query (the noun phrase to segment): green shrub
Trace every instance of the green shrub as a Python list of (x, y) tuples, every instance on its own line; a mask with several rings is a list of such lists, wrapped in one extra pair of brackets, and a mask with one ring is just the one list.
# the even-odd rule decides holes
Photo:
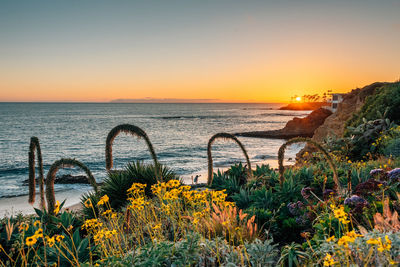
[(365, 102), (359, 112), (355, 113), (351, 119), (346, 122), (346, 126), (350, 126), (355, 127), (363, 123), (363, 117), (367, 120), (372, 120), (376, 119), (376, 115), (379, 110), (381, 112), (387, 109), (387, 118), (392, 121), (398, 124), (400, 123), (400, 81), (395, 83), (389, 84), (384, 85), (380, 88), (377, 89), (376, 93), (372, 95), (367, 97)]

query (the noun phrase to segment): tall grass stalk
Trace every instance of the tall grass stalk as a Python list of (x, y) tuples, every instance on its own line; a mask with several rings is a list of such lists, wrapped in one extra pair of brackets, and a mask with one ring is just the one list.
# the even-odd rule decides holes
[(228, 133), (218, 133), (214, 135), (213, 135), (209, 140), (207, 148), (208, 166), (208, 177), (207, 184), (209, 187), (212, 183), (213, 175), (213, 169), (212, 148), (213, 143), (218, 139), (229, 140), (233, 140), (241, 149), (246, 159), (246, 162), (248, 166), (248, 174), (250, 177), (251, 173), (251, 164), (246, 150), (242, 143), (233, 135)]
[(48, 214), (54, 214), (55, 204), (56, 203), (54, 189), (54, 185), (56, 174), (60, 168), (71, 167), (78, 167), (85, 172), (90, 183), (93, 187), (96, 193), (98, 191), (98, 187), (95, 179), (88, 167), (84, 164), (77, 160), (68, 158), (64, 158), (54, 162), (51, 166), (48, 172), (46, 179), (46, 195), (48, 207)]
[[(114, 140), (122, 131), (127, 134), (131, 134), (132, 136), (136, 136), (139, 138), (143, 138), (147, 146), (156, 167), (159, 168), (159, 165), (155, 151), (151, 142), (145, 131), (138, 127), (134, 125), (128, 124), (122, 124), (113, 128), (109, 133), (106, 140), (105, 154), (106, 166), (106, 171), (110, 171), (113, 166), (113, 161), (112, 148)], [(159, 173), (156, 173), (157, 179), (158, 180), (162, 179), (161, 178)]]
[(38, 137), (31, 137), (30, 141), (29, 154), (29, 203), (32, 204), (35, 202), (36, 189), (35, 164), (35, 152), (36, 150), (39, 171), (39, 175), (38, 180), (39, 180), (40, 200), (40, 206), (42, 210), (46, 208), (44, 192), (44, 180), (43, 163), (41, 149)]
[(323, 154), (333, 172), (333, 178), (337, 190), (340, 190), (340, 185), (337, 173), (336, 168), (331, 157), (327, 151), (322, 146), (322, 145), (317, 142), (314, 141), (309, 138), (301, 137), (297, 137), (289, 140), (282, 145), (279, 149), (278, 154), (279, 174), (280, 184), (282, 185), (284, 181), (284, 164), (283, 166), (284, 155), (286, 148), (291, 145), (297, 143), (307, 143), (313, 146), (320, 152)]

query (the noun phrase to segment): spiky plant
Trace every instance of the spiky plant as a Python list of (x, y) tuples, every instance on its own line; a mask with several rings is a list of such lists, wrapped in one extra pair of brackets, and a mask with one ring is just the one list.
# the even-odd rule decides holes
[(35, 202), (36, 188), (35, 165), (35, 151), (37, 155), (38, 166), (39, 170), (39, 174), (38, 181), (39, 179), (40, 201), (40, 207), (45, 210), (46, 203), (45, 205), (44, 186), (44, 177), (43, 166), (42, 155), (39, 140), (37, 137), (31, 137), (30, 141), (29, 154), (29, 203), (32, 204)]
[(279, 149), (278, 154), (279, 174), (280, 184), (282, 185), (284, 181), (284, 164), (283, 166), (284, 155), (286, 148), (291, 145), (297, 143), (307, 143), (315, 147), (318, 151), (322, 153), (327, 161), (333, 172), (333, 179), (335, 183), (337, 189), (340, 190), (340, 185), (337, 173), (336, 168), (331, 157), (327, 151), (322, 146), (322, 145), (317, 142), (314, 141), (309, 138), (301, 137), (297, 137), (289, 140), (282, 145)]
[[(143, 138), (147, 145), (155, 166), (159, 166), (158, 160), (152, 144), (150, 140), (145, 131), (138, 127), (134, 125), (128, 124), (122, 124), (113, 128), (109, 133), (106, 140), (105, 156), (106, 160), (106, 171), (110, 171), (113, 166), (113, 162), (112, 149), (114, 139), (122, 132), (136, 136), (139, 138)], [(157, 180), (162, 179), (162, 177), (160, 177), (159, 170), (156, 172)]]
[(127, 204), (127, 190), (131, 187), (133, 183), (139, 183), (146, 184), (145, 193), (147, 196), (152, 197), (151, 186), (158, 182), (155, 176), (155, 171), (159, 170), (165, 182), (173, 179), (180, 180), (180, 178), (169, 168), (163, 165), (156, 166), (153, 164), (145, 164), (139, 160), (128, 164), (124, 170), (109, 172), (101, 188), (101, 195), (108, 195), (110, 199), (110, 204), (114, 209), (119, 210)]
[(54, 189), (54, 185), (56, 174), (60, 168), (71, 167), (78, 167), (86, 173), (88, 180), (93, 187), (95, 192), (98, 192), (98, 187), (95, 179), (91, 172), (87, 166), (81, 162), (77, 160), (68, 158), (62, 158), (62, 159), (55, 161), (51, 166), (48, 172), (46, 179), (46, 195), (48, 207), (48, 214), (54, 214), (55, 202), (56, 204)]
[(214, 135), (209, 139), (209, 140), (207, 148), (208, 164), (208, 177), (207, 184), (209, 187), (212, 183), (213, 175), (213, 162), (211, 148), (212, 148), (212, 144), (218, 139), (229, 140), (233, 140), (241, 149), (246, 159), (247, 164), (248, 168), (248, 173), (250, 177), (251, 175), (251, 164), (246, 150), (242, 143), (233, 135), (228, 133), (218, 133)]

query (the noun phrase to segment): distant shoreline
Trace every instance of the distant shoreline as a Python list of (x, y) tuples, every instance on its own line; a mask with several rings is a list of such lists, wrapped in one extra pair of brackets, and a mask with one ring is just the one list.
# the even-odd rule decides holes
[(270, 104), (279, 105), (277, 104), (284, 105), (288, 103), (280, 102), (171, 102), (163, 101), (165, 102), (160, 101), (152, 102), (149, 101), (145, 102), (146, 101), (140, 102), (141, 101), (133, 102), (105, 101), (93, 102), (81, 101), (83, 102), (77, 101), (0, 101), (0, 104)]

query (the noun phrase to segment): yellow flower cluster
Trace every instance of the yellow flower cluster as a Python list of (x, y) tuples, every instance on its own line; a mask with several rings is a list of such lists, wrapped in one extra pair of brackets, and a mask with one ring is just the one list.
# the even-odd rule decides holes
[(143, 210), (145, 205), (148, 204), (148, 201), (145, 201), (144, 197), (139, 197), (137, 198), (129, 198), (130, 204), (128, 207), (128, 209), (141, 211), (142, 210)]
[[(40, 228), (39, 229), (35, 231), (34, 235), (27, 237), (25, 241), (28, 246), (32, 246), (32, 245), (36, 244), (36, 243), (39, 238), (43, 238), (43, 230), (44, 229)], [(33, 224), (40, 226), (40, 222), (38, 221), (37, 221)]]
[(29, 229), (29, 225), (26, 223), (21, 223), (19, 226), (19, 231), (22, 232), (23, 231), (27, 231)]
[(54, 211), (55, 214), (59, 214), (58, 213), (60, 209), (60, 203), (57, 199)]
[(339, 220), (340, 223), (344, 224), (348, 224), (350, 222), (348, 218), (348, 214), (344, 211), (344, 207), (345, 206), (341, 205), (338, 207), (337, 207), (333, 204), (330, 205), (330, 206), (334, 214), (334, 217)]
[(131, 187), (127, 190), (128, 194), (132, 194), (134, 195), (138, 194), (139, 195), (144, 194), (144, 191), (146, 187), (146, 184), (137, 183), (133, 183)]
[(115, 230), (109, 230), (101, 229), (95, 233), (93, 237), (96, 243), (100, 241), (104, 238), (108, 239), (117, 234), (117, 231)]
[(96, 218), (94, 219), (89, 219), (85, 220), (85, 221), (81, 228), (84, 229), (88, 230), (92, 230), (100, 227), (104, 224), (101, 222)]
[(372, 238), (366, 241), (366, 243), (371, 245), (373, 246), (377, 245), (377, 249), (379, 252), (388, 251), (391, 249), (391, 240), (387, 237), (389, 236), (385, 235), (385, 243), (383, 243), (381, 237), (377, 237), (379, 238), (377, 239)]
[(325, 257), (324, 259), (323, 266), (331, 266), (335, 265), (336, 262), (334, 260), (332, 256), (331, 254), (330, 256), (329, 252)]
[(107, 195), (103, 195), (105, 196), (102, 196), (97, 204), (99, 206), (106, 204), (109, 200), (109, 197)]
[(343, 246), (347, 248), (349, 243), (353, 243), (357, 237), (362, 237), (362, 235), (357, 234), (353, 229), (352, 231), (345, 233), (347, 234), (343, 236), (339, 239), (337, 244), (340, 246)]

